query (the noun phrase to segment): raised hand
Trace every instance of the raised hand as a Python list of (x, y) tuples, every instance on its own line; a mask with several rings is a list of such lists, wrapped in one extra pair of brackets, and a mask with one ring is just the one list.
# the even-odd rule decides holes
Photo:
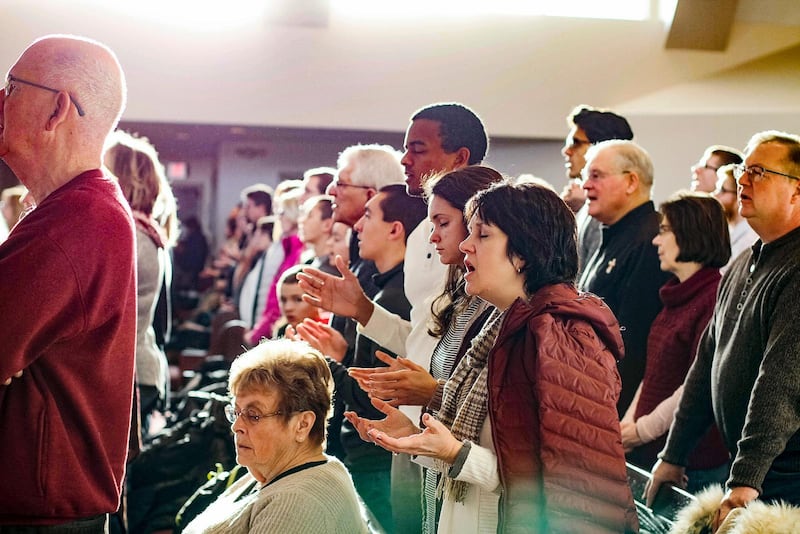
[(288, 337), (295, 340), (299, 338), (305, 341), (323, 354), (328, 356), (332, 359), (341, 362), (346, 354), (348, 346), (347, 342), (340, 332), (325, 324), (319, 322), (312, 319), (306, 318), (303, 322), (296, 325), (296, 328), (291, 331), (287, 328)]
[(438, 383), (426, 369), (406, 358), (394, 358), (382, 351), (376, 351), (376, 357), (389, 367), (367, 368), (352, 368), (348, 370), (350, 376), (357, 380), (360, 387), (372, 397), (378, 398), (386, 401), (393, 406), (409, 405), (426, 406), (430, 401), (436, 390)]
[(381, 420), (371, 420), (360, 417), (354, 412), (350, 411), (345, 412), (345, 416), (348, 420), (356, 429), (363, 440), (369, 442), (373, 440), (368, 433), (374, 429), (394, 437), (403, 437), (412, 435), (420, 432), (420, 429), (406, 416), (401, 412), (387, 403), (379, 399), (370, 399), (373, 406), (387, 416)]
[(463, 444), (453, 436), (449, 429), (428, 413), (423, 415), (423, 423), (427, 426), (422, 432), (410, 436), (397, 438), (391, 436), (387, 433), (375, 428), (368, 431), (368, 436), (372, 438), (373, 442), (384, 448), (393, 452), (431, 457), (452, 464), (455, 460)]
[(297, 276), (300, 288), (305, 292), (303, 299), (309, 303), (338, 315), (354, 318), (363, 325), (367, 323), (372, 314), (374, 307), (373, 303), (364, 293), (355, 275), (346, 266), (341, 256), (337, 255), (335, 259), (335, 264), (342, 276), (337, 277), (314, 268), (306, 267)]

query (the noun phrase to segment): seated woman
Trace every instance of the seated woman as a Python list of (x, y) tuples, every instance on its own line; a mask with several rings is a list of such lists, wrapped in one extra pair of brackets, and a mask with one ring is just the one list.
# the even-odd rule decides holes
[(530, 531), (537, 532), (625, 532), (637, 530), (636, 513), (628, 484), (616, 408), (621, 385), (615, 359), (621, 357), (622, 342), (618, 324), (608, 307), (592, 295), (578, 293), (573, 285), (578, 265), (574, 215), (553, 190), (530, 183), (501, 183), (475, 195), (467, 207), (470, 235), (461, 244), (466, 266), (466, 292), (490, 302), (496, 308), (445, 385), (441, 409), (435, 415), (423, 414), (424, 431), (419, 429), (398, 410), (377, 399), (372, 402), (388, 416), (382, 421), (368, 421), (346, 414), (363, 436), (390, 450), (430, 457), (443, 473), (444, 500), (438, 532)]
[[(664, 307), (653, 321), (648, 338), (646, 371), (632, 403), (621, 421), (622, 438), (629, 460), (647, 470), (651, 469), (664, 445), (683, 387), (684, 380), (694, 359), (701, 335), (711, 318), (721, 277), (719, 269), (725, 266), (731, 254), (728, 227), (722, 206), (717, 200), (705, 194), (679, 193), (659, 206), (662, 217), (658, 235), (652, 241), (658, 249), (661, 269), (676, 275), (659, 290)], [(713, 426), (698, 444), (689, 460), (687, 475), (689, 479), (688, 491), (694, 493), (711, 483), (724, 483), (728, 476), (728, 451), (717, 428)]]
[(368, 532), (361, 515), (358, 498), (349, 475), (341, 463), (323, 453), (326, 420), (331, 406), (332, 380), (326, 359), (306, 343), (284, 339), (264, 342), (239, 357), (232, 365), (228, 386), (234, 399), (225, 411), (232, 424), (238, 464), (247, 468), (248, 475), (237, 481), (185, 528), (184, 533), (305, 533), (318, 532), (347, 534)]

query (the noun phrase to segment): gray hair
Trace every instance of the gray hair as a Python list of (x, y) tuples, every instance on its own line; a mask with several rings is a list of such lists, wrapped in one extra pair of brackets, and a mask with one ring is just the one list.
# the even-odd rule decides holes
[(353, 185), (369, 187), (379, 190), (385, 186), (405, 183), (404, 167), (400, 164), (401, 154), (388, 145), (369, 144), (371, 145), (356, 145), (346, 148), (339, 156), (337, 164), (340, 170), (349, 164), (353, 164), (353, 170), (351, 174), (351, 180)]
[(619, 172), (626, 171), (634, 172), (639, 178), (641, 183), (645, 186), (649, 188), (653, 185), (654, 171), (653, 163), (647, 151), (633, 141), (627, 140), (609, 140), (592, 145), (587, 151), (585, 160), (589, 161), (595, 157), (598, 153), (605, 149), (611, 149)]
[(771, 143), (779, 144), (786, 147), (788, 152), (785, 161), (787, 166), (786, 173), (795, 176), (800, 176), (800, 136), (776, 130), (768, 130), (754, 134), (748, 142), (745, 153), (749, 155), (755, 148), (762, 144)]

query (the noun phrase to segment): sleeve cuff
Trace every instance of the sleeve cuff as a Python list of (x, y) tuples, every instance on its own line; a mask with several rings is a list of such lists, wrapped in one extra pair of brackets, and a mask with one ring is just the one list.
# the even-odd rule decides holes
[(448, 472), (448, 478), (456, 479), (460, 473), (466, 461), (470, 451), (472, 444), (469, 440), (464, 440), (462, 446), (457, 455), (455, 460), (450, 468)]
[(426, 407), (428, 411), (434, 412), (438, 411), (441, 407), (441, 402), (442, 404), (444, 386), (447, 380), (441, 379), (437, 379), (437, 386), (431, 399)]

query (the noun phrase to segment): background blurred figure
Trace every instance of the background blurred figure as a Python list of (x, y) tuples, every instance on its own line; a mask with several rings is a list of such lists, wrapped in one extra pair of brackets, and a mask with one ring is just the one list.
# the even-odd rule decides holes
[(31, 197), (29, 195), (29, 208), (26, 207), (23, 201), (28, 194), (27, 190), (24, 186), (20, 185), (4, 189), (0, 198), (0, 209), (2, 212), (2, 217), (0, 217), (0, 242), (5, 241), (9, 233), (20, 219), (27, 210), (35, 206)]
[(205, 267), (209, 251), (208, 241), (203, 231), (202, 225), (197, 217), (192, 216), (181, 222), (180, 237), (176, 244), (173, 255), (175, 268), (174, 275), (174, 287), (176, 291), (199, 290), (199, 276)]
[[(660, 205), (661, 221), (658, 234), (652, 241), (657, 248), (661, 269), (675, 275), (659, 291), (664, 306), (652, 323), (648, 339), (645, 375), (632, 403), (621, 422), (623, 445), (628, 453), (628, 460), (647, 470), (651, 469), (666, 441), (666, 436), (683, 389), (683, 382), (694, 360), (699, 340), (712, 314), (721, 277), (719, 268), (727, 263), (731, 253), (727, 225), (721, 206), (713, 197), (700, 193), (680, 193)], [(689, 482), (688, 491), (695, 493), (711, 483), (723, 483), (728, 475), (728, 452), (716, 427), (710, 429), (689, 458), (688, 469)]]
[[(266, 216), (259, 219), (256, 223), (254, 232), (248, 242), (245, 255), (253, 258), (253, 268), (245, 275), (240, 288), (237, 308), (239, 317), (244, 323), (247, 330), (251, 330), (263, 315), (271, 280), (264, 275), (268, 249), (272, 245), (275, 226), (275, 216)], [(225, 310), (233, 309), (229, 302), (221, 308)]]
[(0, 196), (0, 206), (2, 209), (2, 214), (9, 230), (13, 228), (26, 210), (23, 200), (29, 192), (26, 187), (21, 185), (17, 185), (3, 190)]
[(320, 167), (307, 170), (304, 174), (302, 182), (302, 186), (303, 190), (300, 201), (304, 202), (312, 197), (326, 194), (328, 187), (333, 180), (336, 174), (336, 169), (329, 167)]
[(278, 281), (283, 273), (289, 268), (299, 263), (303, 250), (303, 244), (297, 234), (297, 223), (300, 212), (300, 197), (302, 193), (298, 183), (282, 188), (279, 184), (275, 194), (275, 215), (278, 222), (275, 226), (273, 240), (264, 254), (263, 270), (258, 274), (261, 280), (260, 288), (266, 289), (262, 315), (254, 317), (254, 325), (252, 331), (245, 333), (245, 340), (250, 346), (254, 346), (263, 338), (269, 338), (272, 334), (273, 326), (280, 316), (280, 308), (278, 302), (277, 287)]
[(298, 223), (298, 237), (304, 242), (305, 250), (301, 259), (305, 263), (329, 273), (334, 274), (338, 273), (331, 255), (329, 240), (334, 222), (332, 205), (333, 197), (318, 195), (309, 198), (303, 202)]
[(758, 236), (740, 213), (740, 207), (738, 193), (738, 185), (734, 175), (735, 164), (728, 164), (719, 168), (717, 172), (718, 179), (714, 195), (722, 206), (728, 223), (731, 247), (731, 257), (729, 263), (722, 269), (723, 273), (733, 260), (743, 251), (750, 248), (757, 241)]
[(706, 149), (697, 164), (691, 166), (691, 171), (692, 175), (691, 186), (691, 190), (700, 192), (713, 193), (716, 189), (718, 179), (717, 172), (724, 165), (741, 163), (743, 159), (741, 152), (733, 148), (720, 145), (712, 145)]
[(230, 295), (233, 299), (234, 305), (238, 305), (241, 285), (245, 277), (251, 270), (260, 252), (247, 247), (255, 231), (257, 222), (263, 217), (273, 215), (273, 190), (268, 185), (258, 183), (246, 188), (241, 192), (242, 209), (240, 215), (244, 219), (241, 223), (243, 230), (238, 249), (225, 249), (234, 264), (230, 282)]
[(298, 265), (288, 269), (282, 275), (277, 286), (281, 316), (276, 323), (272, 338), (275, 339), (284, 337), (285, 332), (288, 327), (294, 328), (306, 319), (314, 321), (323, 321), (319, 308), (306, 302), (302, 298), (303, 293), (298, 284), (297, 273), (301, 271), (303, 265)]
[(105, 165), (117, 179), (133, 213), (136, 226), (137, 262), (137, 325), (136, 380), (139, 394), (141, 431), (143, 437), (148, 437), (151, 415), (158, 410), (163, 410), (166, 405), (169, 383), (169, 375), (166, 357), (157, 344), (153, 325), (157, 301), (163, 287), (166, 273), (171, 273), (169, 249), (175, 242), (177, 231), (176, 202), (166, 177), (164, 168), (153, 145), (145, 138), (139, 138), (121, 131), (117, 131), (109, 137), (109, 144), (105, 156)]
[(234, 434), (237, 463), (247, 468), (248, 474), (234, 483), (183, 531), (187, 534), (320, 533), (343, 534), (367, 534), (367, 528), (361, 517), (359, 503), (349, 474), (339, 461), (324, 454), (326, 420), (331, 408), (332, 379), (325, 358), (306, 343), (286, 340), (273, 340), (261, 344), (236, 359), (231, 368), (229, 387), (233, 400), (225, 409)]
[(331, 250), (331, 254), (334, 258), (337, 256), (341, 256), (344, 264), (348, 265), (350, 261), (349, 254), (350, 250), (351, 228), (343, 223), (334, 222), (331, 232), (331, 235), (328, 242)]
[(578, 230), (578, 252), (581, 265), (581, 272), (599, 246), (601, 241), (600, 222), (589, 215), (586, 200), (586, 193), (583, 189), (582, 171), (586, 164), (586, 153), (590, 146), (607, 140), (632, 140), (634, 135), (627, 120), (623, 117), (608, 110), (597, 109), (583, 104), (573, 109), (567, 119), (567, 124), (570, 129), (561, 152), (565, 159), (566, 174), (569, 181), (560, 195), (576, 215), (576, 222)]

